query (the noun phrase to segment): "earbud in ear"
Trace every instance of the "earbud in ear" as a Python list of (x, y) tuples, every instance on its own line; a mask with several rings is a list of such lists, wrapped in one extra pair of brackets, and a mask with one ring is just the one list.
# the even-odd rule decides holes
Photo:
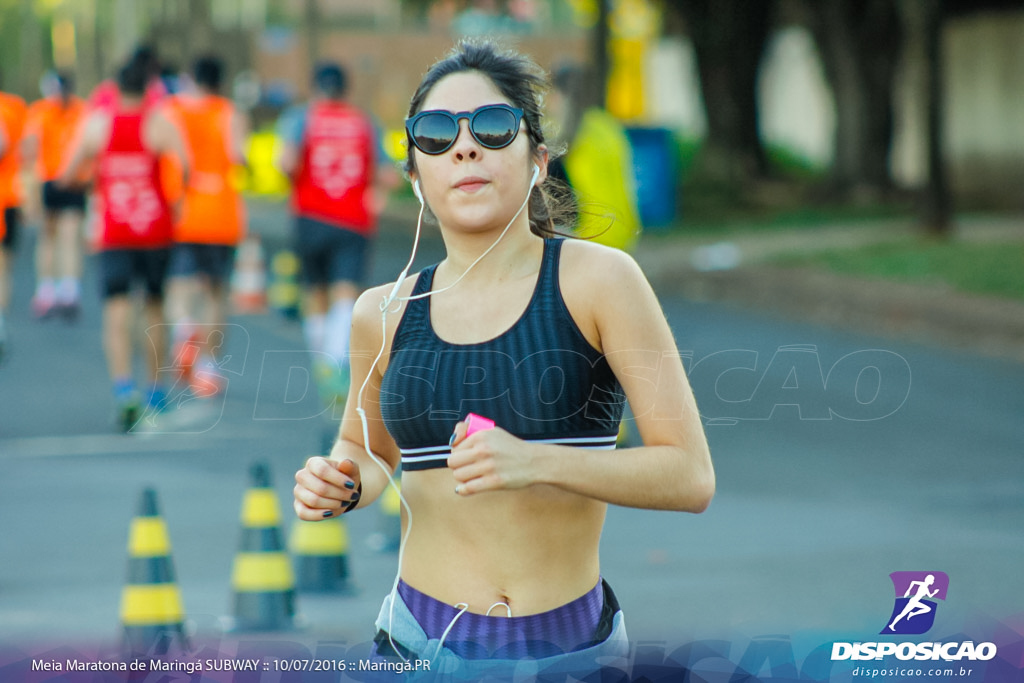
[(538, 178), (540, 173), (540, 169), (538, 164), (534, 163), (533, 166), (533, 174), (530, 183), (532, 187), (535, 184)]
[(412, 188), (415, 195), (421, 204), (423, 203), (423, 199), (418, 179), (413, 182)]

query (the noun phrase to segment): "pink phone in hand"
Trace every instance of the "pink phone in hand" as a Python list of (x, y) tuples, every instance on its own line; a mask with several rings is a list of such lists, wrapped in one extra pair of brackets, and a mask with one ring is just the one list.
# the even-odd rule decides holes
[(467, 426), (466, 437), (470, 436), (476, 432), (488, 430), (494, 428), (495, 424), (493, 420), (477, 415), (473, 413), (469, 413), (466, 418)]

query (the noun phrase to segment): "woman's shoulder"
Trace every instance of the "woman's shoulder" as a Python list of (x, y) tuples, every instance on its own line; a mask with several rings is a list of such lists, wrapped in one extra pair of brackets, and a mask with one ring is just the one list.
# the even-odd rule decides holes
[(579, 284), (587, 286), (591, 292), (605, 290), (610, 287), (616, 287), (633, 282), (646, 281), (645, 276), (633, 257), (625, 251), (589, 240), (572, 238), (564, 240), (562, 245), (560, 281), (564, 284)]
[(405, 277), (397, 287), (395, 281), (365, 289), (357, 298), (353, 312), (353, 328), (357, 333), (370, 334), (379, 339), (380, 335), (382, 316), (386, 309), (386, 320), (389, 337), (392, 334), (403, 314), (408, 303), (405, 299), (411, 295), (420, 273), (416, 273)]
[(365, 289), (357, 298), (354, 309), (354, 314), (357, 318), (371, 313), (378, 317), (380, 313), (380, 305), (394, 287), (394, 282), (387, 283), (375, 286)]
[(622, 250), (582, 239), (566, 239), (562, 246), (561, 266), (558, 278), (562, 298), (577, 326), (592, 345), (599, 350), (604, 348), (601, 330), (608, 324), (614, 324), (634, 308), (637, 300), (650, 290), (646, 278), (632, 256)]
[(417, 273), (405, 277), (396, 288), (396, 281), (371, 287), (363, 291), (357, 298), (353, 314), (356, 319), (371, 318), (379, 323), (385, 302), (389, 303), (387, 310), (389, 316), (404, 308), (404, 298), (410, 295), (419, 274)]

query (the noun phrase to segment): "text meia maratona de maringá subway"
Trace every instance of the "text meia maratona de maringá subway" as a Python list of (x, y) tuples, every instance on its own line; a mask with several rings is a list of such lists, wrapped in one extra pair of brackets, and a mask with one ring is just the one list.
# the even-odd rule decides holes
[(153, 659), (148, 661), (136, 659), (130, 662), (118, 660), (111, 661), (103, 660), (90, 661), (86, 660), (68, 659), (64, 661), (33, 659), (31, 665), (31, 671), (51, 671), (60, 672), (67, 671), (90, 672), (136, 671), (181, 672), (191, 674), (202, 671), (259, 671), (260, 660), (256, 659), (236, 660), (232, 659), (180, 660), (169, 660)]

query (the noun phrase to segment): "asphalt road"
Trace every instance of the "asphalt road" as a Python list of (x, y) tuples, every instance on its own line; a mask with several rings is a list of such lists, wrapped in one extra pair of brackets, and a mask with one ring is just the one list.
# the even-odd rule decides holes
[[(700, 405), (716, 466), (719, 490), (709, 510), (700, 516), (611, 508), (602, 542), (603, 570), (626, 611), (629, 634), (635, 642), (669, 646), (715, 638), (738, 643), (773, 634), (791, 638), (798, 660), (829, 638), (874, 640), (890, 615), (895, 593), (888, 574), (897, 571), (943, 571), (951, 584), (929, 637), (995, 632), (1024, 639), (1024, 595), (1019, 587), (1024, 551), (1024, 366), (864, 334), (855, 335), (710, 304), (696, 304), (660, 291)], [(231, 636), (222, 629), (231, 610), (230, 572), (241, 534), (239, 514), (252, 463), (267, 463), (289, 528), (291, 476), (307, 457), (319, 451), (324, 426), (329, 424), (307, 382), (299, 325), (275, 315), (235, 316), (229, 340), (228, 389), (221, 399), (187, 402), (140, 434), (120, 435), (112, 429), (112, 404), (100, 346), (100, 318), (93, 263), (87, 264), (85, 313), (76, 325), (30, 319), (32, 232), (28, 231), (16, 261), (15, 298), (9, 317), (12, 352), (0, 369), (0, 654), (13, 647), (37, 653), (63, 647), (116, 648), (120, 636), (119, 603), (126, 576), (128, 527), (143, 487), (154, 486), (173, 546), (173, 559), (190, 629), (203, 641), (259, 642), (262, 647), (314, 651), (330, 642), (365, 643), (372, 637), (372, 621), (395, 576), (396, 555), (372, 546), (385, 517), (374, 508), (347, 518), (352, 595), (299, 595), (300, 631)], [(379, 242), (374, 277), (384, 281), (404, 265), (410, 243), (408, 226), (388, 225)], [(272, 252), (282, 244), (286, 225), (279, 209), (262, 209), (252, 220)], [(436, 261), (440, 245), (428, 239), (418, 264)]]

